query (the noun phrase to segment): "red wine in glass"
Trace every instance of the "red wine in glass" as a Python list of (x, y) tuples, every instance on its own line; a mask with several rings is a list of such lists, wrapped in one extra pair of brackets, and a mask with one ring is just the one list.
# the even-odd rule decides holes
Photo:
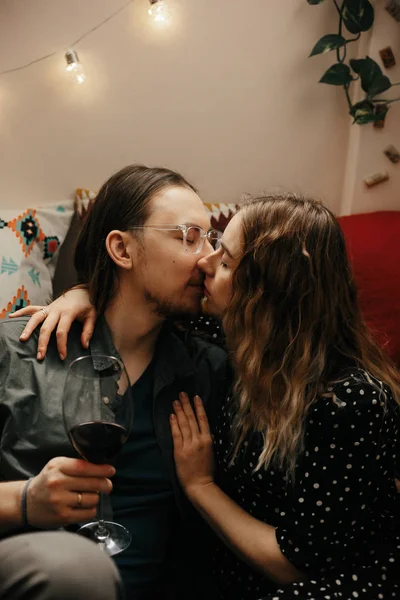
[(86, 461), (96, 464), (112, 464), (116, 456), (121, 450), (128, 437), (128, 431), (119, 424), (99, 421), (92, 421), (76, 425), (69, 431), (70, 440), (77, 451)]
[[(112, 464), (129, 437), (133, 420), (133, 402), (130, 382), (122, 361), (113, 356), (88, 354), (73, 361), (69, 366), (63, 396), (63, 417), (66, 431), (73, 446), (82, 458), (95, 464)], [(98, 521), (83, 525), (78, 532), (93, 540), (110, 556), (126, 550), (131, 541), (131, 534), (125, 527), (112, 521), (105, 521), (103, 517), (103, 495), (99, 493)]]

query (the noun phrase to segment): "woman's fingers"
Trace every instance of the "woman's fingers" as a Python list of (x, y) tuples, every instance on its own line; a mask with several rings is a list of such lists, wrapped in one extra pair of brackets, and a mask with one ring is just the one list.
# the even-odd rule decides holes
[(88, 293), (86, 289), (81, 287), (71, 289), (46, 307), (36, 306), (30, 306), (20, 310), (13, 314), (14, 317), (21, 316), (32, 315), (25, 328), (21, 336), (21, 341), (26, 341), (38, 325), (41, 325), (38, 343), (38, 351), (37, 355), (39, 360), (45, 357), (52, 332), (56, 329), (57, 343), (59, 354), (62, 359), (66, 358), (67, 354), (67, 339), (72, 323), (76, 319), (84, 323), (81, 336), (81, 340), (83, 347), (87, 348), (90, 340), (93, 334), (96, 318), (96, 312), (90, 301)]
[(94, 330), (96, 319), (96, 312), (94, 308), (87, 310), (86, 313), (81, 336), (81, 343), (84, 348), (88, 348), (90, 340), (91, 340)]
[(38, 360), (42, 360), (45, 357), (50, 339), (52, 333), (57, 326), (59, 319), (59, 314), (54, 314), (53, 312), (49, 312), (48, 316), (44, 321), (41, 327), (39, 332), (38, 343), (38, 349), (37, 356)]
[[(10, 319), (17, 316), (24, 316), (30, 314), (32, 315), (29, 320), (20, 336), (21, 341), (27, 341), (37, 327), (46, 319), (46, 315), (44, 313), (41, 309), (42, 307), (38, 307), (26, 307), (10, 315)], [(30, 313), (27, 312), (23, 314), (21, 313), (27, 308), (31, 309), (36, 311), (34, 313), (30, 312)]]
[(206, 412), (204, 406), (200, 397), (197, 394), (194, 399), (194, 402), (197, 420), (198, 425), (201, 435), (210, 435), (210, 429), (208, 420)]
[(183, 409), (182, 405), (180, 401), (174, 401), (173, 405), (174, 407), (175, 415), (180, 429), (183, 443), (192, 441), (192, 430), (186, 415)]
[(29, 305), (14, 312), (9, 315), (10, 318), (26, 316), (35, 314), (43, 308), (45, 308), (45, 306)]
[(206, 438), (211, 438), (209, 423), (203, 404), (199, 396), (196, 395), (194, 399), (195, 411), (194, 413), (188, 397), (186, 393), (182, 392), (179, 394), (180, 400), (173, 403), (175, 414), (170, 416), (170, 425), (175, 447), (179, 444), (183, 445), (197, 440), (199, 442), (206, 441)]
[[(45, 357), (52, 332), (56, 329), (57, 347), (61, 359), (64, 360), (67, 355), (67, 340), (70, 329), (74, 320), (74, 316), (70, 313), (56, 308), (50, 309), (46, 309), (48, 316), (44, 314), (40, 307), (26, 307), (36, 311), (31, 317), (20, 336), (21, 341), (27, 341), (38, 326), (41, 325), (39, 333), (37, 358), (40, 360)], [(96, 313), (93, 309), (85, 319), (81, 340), (86, 349), (93, 333), (96, 317)]]
[(189, 400), (188, 396), (184, 391), (179, 394), (181, 405), (191, 431), (192, 437), (199, 433), (199, 426), (195, 415)]
[[(71, 327), (74, 320), (73, 316), (67, 313), (61, 313), (60, 317), (56, 316), (55, 319), (56, 319), (55, 323), (57, 326), (56, 334), (57, 342), (57, 346), (60, 358), (63, 360), (67, 357), (67, 341), (69, 332)], [(41, 342), (40, 335), (39, 337), (39, 343)], [(44, 338), (48, 343), (48, 339)], [(42, 331), (44, 327), (42, 325)]]
[(182, 447), (182, 443), (183, 443), (181, 431), (178, 422), (177, 418), (175, 414), (171, 414), (170, 417), (170, 422), (171, 432), (173, 440), (174, 446), (174, 450), (178, 450), (179, 451)]

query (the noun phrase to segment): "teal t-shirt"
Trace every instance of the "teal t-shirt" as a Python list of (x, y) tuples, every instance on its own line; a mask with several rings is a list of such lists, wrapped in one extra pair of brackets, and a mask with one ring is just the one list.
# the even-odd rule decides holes
[(127, 528), (132, 533), (132, 542), (128, 549), (114, 557), (125, 586), (127, 598), (141, 598), (151, 594), (154, 589), (167, 578), (166, 567), (171, 536), (175, 519), (176, 504), (168, 472), (156, 438), (153, 421), (153, 398), (154, 360), (132, 387), (132, 397), (134, 404), (134, 417), (132, 430), (129, 438), (115, 462), (116, 473), (113, 479), (113, 490), (111, 497), (113, 512), (113, 519)]

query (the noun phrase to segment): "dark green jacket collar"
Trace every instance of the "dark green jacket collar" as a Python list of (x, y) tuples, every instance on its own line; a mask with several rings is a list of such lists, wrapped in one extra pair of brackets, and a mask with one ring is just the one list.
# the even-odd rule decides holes
[[(164, 385), (170, 384), (173, 380), (175, 376), (180, 377), (189, 377), (195, 373), (196, 367), (188, 352), (187, 346), (183, 340), (184, 335), (180, 336), (171, 323), (167, 320), (162, 327), (158, 341), (157, 341), (155, 354), (157, 357), (157, 375), (161, 380)], [(113, 342), (111, 332), (104, 316), (98, 319), (89, 348), (89, 352), (93, 355), (111, 355), (121, 360), (120, 355)], [(106, 367), (107, 365), (97, 361), (96, 367), (100, 370)], [(156, 388), (155, 393), (159, 392)]]

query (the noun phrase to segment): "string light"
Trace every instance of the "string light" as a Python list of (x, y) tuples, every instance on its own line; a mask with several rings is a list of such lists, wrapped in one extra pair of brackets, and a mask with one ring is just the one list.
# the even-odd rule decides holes
[(67, 64), (66, 69), (73, 77), (78, 84), (82, 84), (85, 81), (86, 77), (83, 67), (79, 60), (78, 53), (74, 50), (68, 50), (65, 55), (66, 62)]
[(156, 22), (165, 23), (169, 18), (169, 8), (166, 0), (150, 0), (150, 7), (148, 13)]
[[(104, 19), (93, 27), (80, 36), (71, 46), (74, 47), (83, 40), (97, 30), (113, 19), (137, 0), (127, 0), (127, 2)], [(33, 65), (46, 60), (57, 55), (61, 51), (55, 51), (45, 55), (14, 68), (7, 69), (0, 72), (0, 76), (19, 71), (26, 69)], [(66, 52), (65, 57), (67, 61), (67, 56), (68, 52), (74, 52), (73, 50)], [(83, 80), (85, 79), (85, 75), (83, 72)], [(82, 64), (81, 66), (83, 71)], [(82, 83), (83, 81), (78, 82)]]
[[(79, 60), (78, 54), (74, 49), (70, 49), (65, 53), (66, 69), (78, 84), (82, 84), (86, 80), (86, 75), (83, 66)], [(148, 11), (149, 15), (159, 24), (164, 24), (169, 20), (170, 14), (169, 6), (166, 0), (149, 0), (150, 4)], [(80, 36), (71, 46), (74, 47), (87, 37), (113, 19), (137, 0), (127, 0), (123, 5), (112, 13), (107, 17)], [(49, 59), (57, 55), (61, 50), (57, 50), (16, 67), (0, 71), (0, 76), (5, 75), (26, 69), (33, 65)]]

